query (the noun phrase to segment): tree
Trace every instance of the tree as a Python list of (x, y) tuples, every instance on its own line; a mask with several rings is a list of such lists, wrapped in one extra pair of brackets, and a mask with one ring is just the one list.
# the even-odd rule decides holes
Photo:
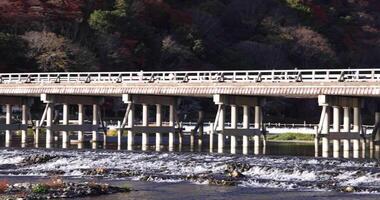
[(22, 37), (27, 41), (29, 48), (28, 53), (28, 57), (36, 60), (38, 66), (41, 71), (92, 71), (97, 69), (95, 55), (87, 49), (80, 46), (63, 37), (50, 32), (26, 32)]
[(24, 67), (26, 66), (22, 66), (27, 63), (26, 51), (25, 52), (26, 47), (26, 43), (19, 36), (0, 32), (0, 66), (2, 66), (2, 71), (8, 71), (8, 69), (10, 69), (14, 70), (13, 66), (14, 67)]

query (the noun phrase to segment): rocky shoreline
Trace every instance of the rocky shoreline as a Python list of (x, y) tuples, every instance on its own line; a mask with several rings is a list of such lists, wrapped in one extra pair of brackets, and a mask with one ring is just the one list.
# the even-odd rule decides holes
[(61, 178), (56, 178), (46, 182), (40, 183), (31, 183), (27, 182), (10, 184), (4, 183), (5, 182), (0, 183), (0, 199), (32, 200), (54, 199), (71, 198), (78, 198), (90, 196), (95, 196), (111, 194), (120, 193), (124, 193), (132, 191), (129, 187), (124, 187), (112, 186), (108, 184), (91, 182), (75, 183), (77, 182), (64, 182)]

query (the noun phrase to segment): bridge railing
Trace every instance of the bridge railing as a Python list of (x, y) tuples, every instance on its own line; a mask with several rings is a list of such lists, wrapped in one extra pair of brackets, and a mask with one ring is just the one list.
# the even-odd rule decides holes
[(39, 73), (4, 73), (0, 74), (0, 83), (88, 83), (108, 83), (112, 82), (121, 83), (146, 83), (169, 82), (187, 83), (188, 82), (337, 82), (352, 81), (356, 82), (365, 81), (380, 81), (380, 69), (339, 69), (299, 70), (296, 69), (292, 70), (276, 70), (226, 71), (149, 71), (127, 72), (67, 72)]

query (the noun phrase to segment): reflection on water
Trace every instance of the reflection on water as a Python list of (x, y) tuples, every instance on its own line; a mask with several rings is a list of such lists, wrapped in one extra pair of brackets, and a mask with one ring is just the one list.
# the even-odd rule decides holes
[[(62, 141), (57, 138), (53, 144), (51, 144), (51, 148), (58, 149), (98, 149), (121, 150), (146, 151), (151, 152), (155, 151), (166, 152), (186, 152), (221, 153), (220, 149), (217, 149), (217, 141), (214, 140), (213, 149), (209, 148), (208, 136), (203, 138), (203, 140), (194, 140), (189, 137), (191, 136), (184, 136), (180, 145), (177, 139), (173, 146), (166, 145), (169, 140), (168, 135), (163, 134), (161, 140), (163, 145), (155, 146), (156, 138), (153, 134), (149, 137), (149, 146), (141, 146), (141, 135), (136, 135), (134, 138), (134, 145), (128, 149), (127, 142), (127, 137), (122, 138), (122, 145), (118, 146), (117, 141), (117, 137), (107, 137), (107, 143), (101, 142), (94, 143), (89, 141), (89, 139), (82, 143), (76, 143), (74, 139), (70, 144), (62, 145)], [(265, 146), (260, 146), (259, 148), (255, 148), (251, 140), (249, 148), (245, 149), (241, 146), (242, 142), (238, 141), (236, 148), (232, 148), (227, 140), (223, 149), (223, 154), (237, 154), (260, 155), (292, 156), (298, 156), (315, 157), (315, 152), (314, 143), (310, 142), (288, 142), (268, 141)], [(380, 159), (380, 153), (379, 148), (370, 149), (368, 145), (364, 149), (364, 147), (359, 151), (351, 151), (329, 152), (327, 157), (342, 158), (373, 159), (371, 158)], [(18, 148), (45, 148), (45, 141), (40, 138), (38, 145), (34, 144), (33, 138), (28, 138), (28, 143), (21, 145), (19, 136), (14, 136), (9, 147)], [(0, 146), (5, 147), (4, 140), (0, 140)], [(322, 156), (322, 152), (318, 151), (318, 156)], [(91, 136), (87, 134), (86, 138), (91, 138)], [(318, 150), (322, 150), (320, 146)]]
[[(81, 144), (72, 143), (63, 150), (60, 139), (56, 141), (48, 151), (44, 146), (36, 148), (31, 139), (24, 148), (20, 148), (19, 137), (14, 137), (11, 146), (16, 149), (0, 149), (0, 176), (28, 176), (45, 177), (52, 174), (74, 178), (102, 177), (107, 180), (126, 180), (130, 181), (141, 180), (161, 183), (178, 183), (189, 182), (199, 184), (206, 184), (216, 180), (231, 180), (231, 175), (225, 172), (231, 169), (238, 170), (243, 176), (232, 180), (238, 186), (258, 190), (254, 188), (274, 188), (289, 191), (331, 191), (340, 192), (351, 186), (356, 192), (380, 193), (380, 170), (378, 161), (371, 159), (338, 159), (314, 158), (314, 143), (270, 142), (258, 150), (261, 155), (257, 155), (252, 144), (249, 149), (248, 155), (244, 155), (239, 140), (236, 153), (231, 154), (230, 144), (226, 143), (223, 154), (219, 154), (217, 149), (213, 149), (211, 154), (208, 146), (209, 142), (206, 138), (200, 146), (196, 142), (192, 147), (189, 137), (184, 137), (181, 146), (177, 140), (172, 150), (166, 145), (161, 145), (158, 153), (156, 145), (148, 145), (146, 151), (142, 151), (141, 145), (133, 146), (134, 151), (127, 151), (127, 140), (123, 138), (122, 151), (118, 151), (117, 138), (107, 138), (107, 144), (85, 142)], [(40, 163), (25, 164), (24, 160), (29, 160), (31, 157), (49, 155), (48, 159)], [(368, 151), (360, 153), (360, 158), (371, 158)], [(98, 168), (104, 168), (107, 173), (103, 174), (94, 174)], [(162, 144), (168, 144), (168, 137), (163, 134), (162, 139)], [(141, 136), (135, 136), (135, 144), (140, 144)], [(155, 137), (149, 137), (149, 144), (155, 144)], [(378, 158), (378, 151), (371, 155)], [(350, 156), (354, 156), (354, 152), (349, 152)], [(45, 144), (43, 140), (38, 144)]]

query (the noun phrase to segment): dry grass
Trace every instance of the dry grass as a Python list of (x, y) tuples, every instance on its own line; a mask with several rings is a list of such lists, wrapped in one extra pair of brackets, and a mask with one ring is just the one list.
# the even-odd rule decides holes
[(58, 176), (54, 176), (52, 177), (43, 184), (45, 185), (49, 188), (60, 188), (64, 187), (64, 182), (62, 178)]

